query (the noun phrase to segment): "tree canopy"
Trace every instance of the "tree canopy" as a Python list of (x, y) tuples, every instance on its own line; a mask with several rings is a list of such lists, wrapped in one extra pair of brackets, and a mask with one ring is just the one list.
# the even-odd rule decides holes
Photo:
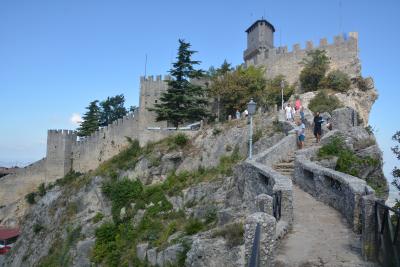
[(116, 120), (123, 117), (124, 116), (128, 113), (127, 109), (124, 107), (125, 99), (123, 94), (121, 94), (113, 97), (109, 97), (108, 96), (106, 100), (100, 102), (100, 110), (101, 108), (100, 117), (100, 126), (106, 126)]
[[(393, 148), (392, 146), (392, 151), (397, 159), (400, 160), (400, 146), (399, 148), (400, 142), (400, 131), (398, 131), (392, 136), (392, 140), (396, 142), (396, 144)], [(392, 174), (394, 178), (392, 185), (394, 185), (400, 192), (400, 170), (396, 165), (392, 171)], [(400, 200), (396, 198), (396, 202), (395, 206), (396, 208), (400, 208)]]
[(91, 102), (90, 103), (88, 107), (86, 107), (87, 111), (82, 117), (83, 121), (81, 122), (80, 126), (77, 130), (78, 133), (77, 133), (79, 137), (88, 136), (99, 128), (100, 116), (100, 110), (98, 104), (99, 100), (95, 100)]
[(318, 90), (321, 86), (321, 82), (325, 76), (325, 75), (329, 68), (330, 60), (327, 55), (325, 50), (316, 49), (316, 50), (307, 51), (307, 57), (303, 59), (301, 63), (304, 67), (300, 74), (300, 81), (302, 88), (306, 91), (313, 91)]
[(202, 77), (204, 71), (195, 69), (194, 66), (200, 64), (200, 61), (192, 60), (192, 55), (197, 51), (190, 50), (191, 44), (179, 38), (179, 44), (177, 60), (169, 71), (171, 75), (172, 79), (167, 81), (168, 83), (168, 87), (167, 91), (162, 93), (160, 98), (160, 102), (154, 105), (154, 107), (148, 110), (156, 112), (156, 121), (167, 121), (171, 123), (176, 127), (185, 122), (190, 122), (200, 120), (209, 115), (207, 108), (208, 102), (205, 88), (199, 85), (192, 83), (193, 80)]

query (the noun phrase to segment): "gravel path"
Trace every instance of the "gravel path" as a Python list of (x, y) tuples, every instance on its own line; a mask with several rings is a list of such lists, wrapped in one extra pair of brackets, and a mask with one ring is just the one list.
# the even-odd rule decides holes
[(340, 213), (334, 209), (318, 201), (295, 185), (293, 186), (294, 202), (294, 222), (293, 229), (282, 241), (277, 251), (276, 260), (277, 258), (276, 266), (294, 267), (295, 266), (336, 266), (334, 267), (375, 266), (368, 263), (364, 262), (361, 257), (360, 237), (353, 233)]

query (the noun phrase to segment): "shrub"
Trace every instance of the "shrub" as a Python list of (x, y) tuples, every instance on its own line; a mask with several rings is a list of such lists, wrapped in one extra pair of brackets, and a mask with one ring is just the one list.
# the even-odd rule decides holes
[(214, 128), (212, 132), (214, 136), (215, 136), (219, 135), (222, 131), (220, 128)]
[(42, 197), (43, 196), (46, 194), (46, 187), (44, 183), (41, 183), (38, 187), (38, 195)]
[(213, 233), (213, 237), (217, 237), (219, 236), (223, 237), (226, 241), (226, 245), (229, 247), (233, 247), (244, 244), (244, 228), (242, 223), (234, 223), (232, 224), (226, 225), (221, 229), (217, 230)]
[(35, 196), (36, 198), (36, 192), (31, 192), (32, 193), (28, 193), (26, 196), (25, 194), (25, 199), (27, 202), (27, 203), (31, 204), (31, 205), (36, 203)]
[(336, 70), (332, 71), (324, 78), (323, 83), (324, 86), (330, 89), (341, 92), (345, 92), (349, 90), (351, 83), (349, 75), (339, 70)]
[(263, 133), (262, 129), (256, 129), (255, 133), (253, 133), (252, 139), (253, 143), (255, 143), (261, 139), (263, 134)]
[(174, 138), (174, 142), (177, 146), (182, 147), (186, 145), (189, 141), (189, 139), (186, 134), (180, 133), (178, 133)]
[(329, 112), (329, 113), (338, 108), (342, 107), (342, 105), (340, 101), (337, 97), (333, 95), (329, 96), (325, 91), (320, 91), (310, 102), (308, 106), (309, 109), (314, 112)]
[(102, 213), (98, 212), (97, 212), (95, 216), (92, 218), (92, 222), (95, 223), (97, 223), (101, 221), (104, 217), (104, 215)]
[(329, 67), (330, 60), (327, 55), (325, 50), (321, 50), (317, 49), (318, 50), (312, 50), (307, 52), (307, 57), (303, 59), (301, 63), (304, 67), (300, 73), (300, 77), (301, 86), (306, 92), (310, 91), (314, 91), (320, 88), (321, 83)]
[(272, 109), (275, 104), (279, 106), (281, 105), (282, 100), (281, 83), (283, 82), (284, 87), (283, 90), (283, 98), (285, 102), (289, 100), (290, 96), (293, 94), (294, 90), (294, 86), (290, 86), (283, 75), (279, 75), (272, 79), (273, 80), (268, 80), (267, 83), (265, 95), (265, 101), (267, 106), (268, 104), (269, 109)]
[(187, 224), (186, 224), (184, 229), (186, 234), (188, 235), (192, 235), (197, 233), (203, 230), (205, 226), (200, 220), (195, 218), (192, 218), (188, 220)]

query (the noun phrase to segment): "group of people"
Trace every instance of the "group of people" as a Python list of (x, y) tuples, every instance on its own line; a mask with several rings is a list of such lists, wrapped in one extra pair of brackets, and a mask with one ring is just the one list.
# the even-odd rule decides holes
[[(301, 102), (299, 98), (297, 98), (293, 106), (289, 102), (284, 109), (287, 121), (294, 121), (297, 113), (300, 117), (295, 121), (297, 126), (295, 130), (297, 135), (297, 140), (298, 146), (301, 150), (304, 147), (306, 123), (304, 111), (304, 107), (302, 107)], [(313, 133), (316, 139), (316, 143), (320, 143), (322, 132), (322, 125), (325, 121), (321, 116), (319, 112), (316, 112), (313, 121)], [(328, 129), (331, 129), (331, 123), (327, 122)]]

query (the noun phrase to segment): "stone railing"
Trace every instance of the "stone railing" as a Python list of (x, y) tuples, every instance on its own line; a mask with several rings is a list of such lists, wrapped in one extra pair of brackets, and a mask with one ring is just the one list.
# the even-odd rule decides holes
[[(272, 165), (286, 158), (289, 153), (296, 151), (296, 142), (295, 135), (290, 134), (273, 146), (265, 151), (254, 156), (252, 160), (245, 161), (241, 166), (240, 174), (245, 177), (247, 188), (245, 191), (250, 193), (245, 197), (246, 205), (252, 214), (248, 216), (245, 226), (245, 246), (246, 260), (249, 260), (251, 252), (253, 248), (253, 241), (257, 224), (260, 224), (260, 253), (259, 251), (260, 262), (262, 266), (273, 266), (276, 243), (276, 241), (285, 235), (292, 226), (293, 222), (293, 201), (292, 182), (290, 178), (279, 173), (272, 168)], [(274, 218), (275, 213), (273, 206), (275, 206), (274, 199), (277, 193), (280, 197), (279, 206), (280, 212), (278, 217)]]
[(294, 182), (299, 185), (302, 189), (310, 194), (317, 199), (331, 206), (339, 211), (346, 219), (356, 233), (360, 233), (362, 228), (361, 213), (361, 198), (366, 195), (374, 194), (374, 190), (363, 180), (353, 176), (343, 173), (321, 166), (310, 160), (311, 156), (314, 156), (319, 148), (316, 147), (297, 152), (295, 160), (295, 167)]

